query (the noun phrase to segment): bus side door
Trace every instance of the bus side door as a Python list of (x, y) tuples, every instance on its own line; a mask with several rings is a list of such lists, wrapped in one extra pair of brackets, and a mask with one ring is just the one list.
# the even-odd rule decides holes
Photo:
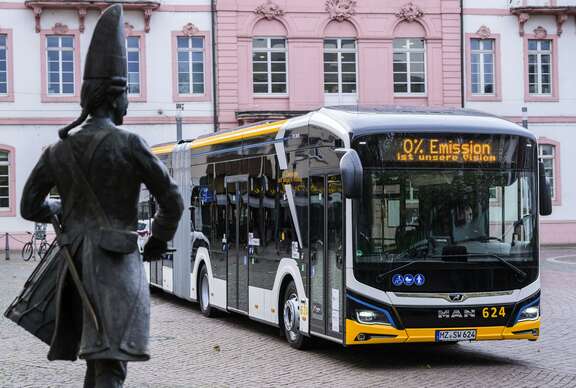
[(311, 331), (341, 339), (343, 335), (342, 318), (344, 310), (342, 303), (344, 290), (342, 269), (343, 265), (343, 208), (341, 179), (339, 175), (323, 175), (321, 176), (311, 176), (310, 193), (310, 287), (310, 317)]
[(227, 201), (227, 216), (226, 239), (228, 260), (227, 261), (227, 304), (230, 309), (248, 313), (248, 205), (248, 176), (238, 176), (226, 177), (225, 181)]

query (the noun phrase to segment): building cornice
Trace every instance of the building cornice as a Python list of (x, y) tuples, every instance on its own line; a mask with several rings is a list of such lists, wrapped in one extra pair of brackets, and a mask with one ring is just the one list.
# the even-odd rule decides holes
[(576, 6), (524, 6), (520, 7), (510, 7), (510, 13), (517, 16), (519, 27), (519, 35), (524, 36), (524, 25), (532, 15), (543, 15), (554, 16), (556, 19), (557, 30), (556, 32), (557, 36), (561, 36), (563, 29), (563, 25), (567, 20), (569, 15), (576, 15)]
[[(76, 10), (78, 14), (79, 24), (79, 31), (84, 33), (84, 21), (88, 10), (97, 10), (101, 12), (109, 6), (120, 1), (109, 2), (107, 1), (88, 1), (84, 0), (76, 1), (48, 0), (26, 0), (24, 5), (33, 11), (35, 18), (35, 30), (38, 34), (41, 30), (41, 15), (45, 9), (59, 9)], [(150, 31), (150, 21), (153, 11), (160, 7), (160, 2), (152, 1), (125, 0), (121, 2), (125, 10), (141, 10), (143, 13), (146, 33)]]

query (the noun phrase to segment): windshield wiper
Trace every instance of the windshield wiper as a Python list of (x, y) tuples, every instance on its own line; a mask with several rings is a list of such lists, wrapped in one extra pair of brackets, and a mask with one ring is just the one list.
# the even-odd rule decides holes
[(515, 265), (511, 263), (502, 257), (496, 254), (490, 253), (462, 253), (464, 254), (446, 255), (440, 255), (430, 256), (433, 258), (444, 258), (467, 257), (486, 257), (486, 256), (495, 258), (507, 266), (521, 277), (521, 280), (524, 280), (528, 276), (527, 273)]
[(477, 236), (479, 237), (474, 237), (456, 241), (457, 243), (468, 242), (487, 242), (492, 240), (496, 240), (500, 242), (504, 242), (503, 241), (501, 238), (493, 236)]

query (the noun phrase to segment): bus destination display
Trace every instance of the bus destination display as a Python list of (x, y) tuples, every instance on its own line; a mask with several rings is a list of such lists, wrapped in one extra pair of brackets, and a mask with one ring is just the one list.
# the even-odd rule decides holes
[(462, 141), (458, 139), (451, 139), (432, 137), (423, 137), (409, 136), (411, 137), (400, 138), (392, 144), (396, 149), (394, 153), (394, 158), (396, 161), (409, 162), (453, 162), (476, 163), (493, 163), (497, 162), (497, 158), (493, 151), (493, 144), (489, 141), (468, 140)]

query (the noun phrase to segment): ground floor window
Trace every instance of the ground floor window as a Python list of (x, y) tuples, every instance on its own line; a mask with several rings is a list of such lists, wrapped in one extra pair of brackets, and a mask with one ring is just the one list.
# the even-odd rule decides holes
[(543, 162), (545, 171), (546, 179), (550, 188), (553, 201), (557, 199), (557, 192), (556, 188), (557, 174), (557, 150), (555, 145), (543, 143), (539, 145), (539, 159)]
[(10, 189), (11, 191), (10, 182), (11, 170), (10, 161), (10, 151), (4, 149), (0, 149), (0, 210), (9, 210), (11, 207)]

